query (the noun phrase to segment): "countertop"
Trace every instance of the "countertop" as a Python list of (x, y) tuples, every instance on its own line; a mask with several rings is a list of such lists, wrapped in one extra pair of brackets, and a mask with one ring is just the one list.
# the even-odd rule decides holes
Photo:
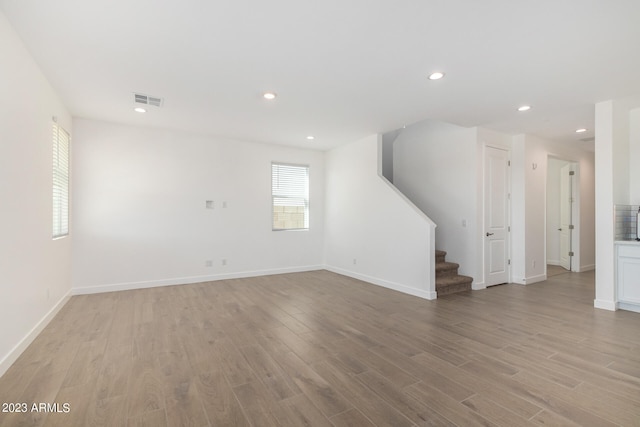
[(640, 246), (640, 241), (632, 240), (616, 240), (614, 243), (618, 245), (625, 245), (636, 246)]

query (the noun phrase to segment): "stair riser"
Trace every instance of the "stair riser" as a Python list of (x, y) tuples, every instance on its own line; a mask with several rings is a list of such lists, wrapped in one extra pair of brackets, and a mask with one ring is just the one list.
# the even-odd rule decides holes
[(436, 270), (436, 278), (439, 277), (446, 277), (457, 276), (458, 274), (458, 268), (453, 268), (451, 269), (444, 269)]
[(437, 295), (439, 296), (451, 294), (459, 292), (468, 291), (472, 289), (470, 282), (465, 284), (460, 284), (447, 286), (437, 290)]

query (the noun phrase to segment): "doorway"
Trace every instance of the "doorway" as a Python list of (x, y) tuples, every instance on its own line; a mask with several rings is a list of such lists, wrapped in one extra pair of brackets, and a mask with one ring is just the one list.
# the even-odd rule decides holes
[(576, 242), (578, 233), (577, 226), (579, 222), (578, 183), (577, 174), (578, 164), (573, 161), (549, 156), (547, 166), (546, 207), (546, 262), (548, 266), (557, 266), (567, 271), (577, 271), (578, 246)]

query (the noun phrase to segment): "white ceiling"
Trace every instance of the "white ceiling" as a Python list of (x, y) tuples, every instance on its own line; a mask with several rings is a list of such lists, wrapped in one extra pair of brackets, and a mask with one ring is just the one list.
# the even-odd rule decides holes
[[(563, 143), (580, 144), (580, 139), (593, 137), (595, 102), (640, 95), (640, 0), (324, 0), (320, 1), (288, 0), (0, 0), (0, 7), (74, 116), (124, 123), (155, 126), (253, 141), (328, 149), (374, 133), (392, 130), (425, 119), (437, 119), (464, 126), (481, 126), (512, 134), (529, 133)], [(133, 113), (133, 91), (164, 98), (164, 106), (143, 114)], [(429, 81), (426, 76), (437, 69), (447, 74), (441, 81)], [(273, 102), (260, 97), (264, 91), (275, 91), (280, 96)], [(528, 113), (515, 111), (522, 104), (533, 105)], [(585, 134), (574, 133), (580, 126), (590, 129)], [(305, 137), (311, 133), (316, 139), (310, 142)]]

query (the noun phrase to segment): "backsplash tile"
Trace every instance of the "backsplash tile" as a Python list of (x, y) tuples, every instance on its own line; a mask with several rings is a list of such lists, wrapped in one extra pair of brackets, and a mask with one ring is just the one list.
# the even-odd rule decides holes
[(637, 236), (636, 232), (637, 222), (637, 215), (640, 205), (614, 205), (615, 221), (615, 240), (635, 240)]

